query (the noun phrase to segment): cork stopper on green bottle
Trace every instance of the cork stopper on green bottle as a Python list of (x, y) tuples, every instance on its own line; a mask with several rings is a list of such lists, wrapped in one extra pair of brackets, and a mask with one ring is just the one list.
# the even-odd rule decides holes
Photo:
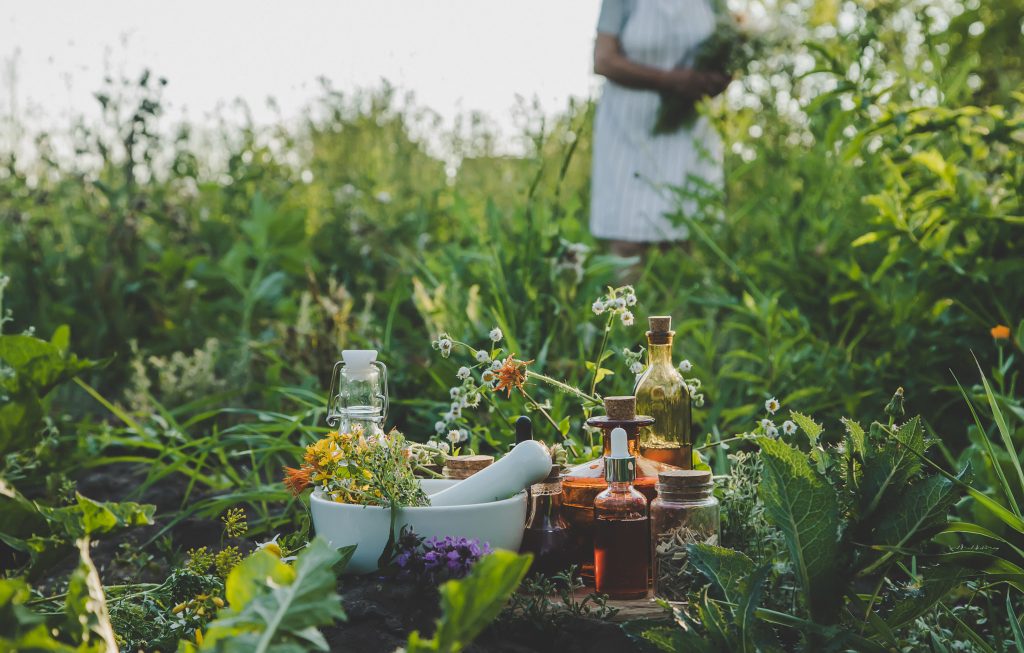
[(672, 316), (651, 316), (648, 318), (649, 324), (649, 329), (646, 333), (648, 340), (650, 344), (670, 344), (675, 333), (671, 329)]

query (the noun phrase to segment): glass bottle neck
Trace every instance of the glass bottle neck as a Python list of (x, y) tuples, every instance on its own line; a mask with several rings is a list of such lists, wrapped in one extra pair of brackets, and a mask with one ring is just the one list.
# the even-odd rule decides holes
[(633, 482), (627, 481), (615, 481), (610, 483), (609, 484), (609, 489), (611, 493), (617, 493), (628, 494), (630, 491)]
[(649, 343), (648, 350), (648, 358), (650, 366), (659, 366), (664, 365), (672, 367), (672, 343), (670, 338), (668, 342), (664, 344), (655, 344)]

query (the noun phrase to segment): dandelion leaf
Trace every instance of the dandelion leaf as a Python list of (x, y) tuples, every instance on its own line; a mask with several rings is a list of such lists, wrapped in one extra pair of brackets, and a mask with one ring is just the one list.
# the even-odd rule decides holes
[(268, 551), (258, 551), (234, 568), (228, 576), (226, 587), (229, 606), (216, 621), (211, 623), (204, 639), (202, 650), (269, 652), (303, 651), (311, 647), (327, 651), (327, 643), (316, 628), (346, 617), (339, 596), (335, 591), (336, 577), (333, 569), (343, 555), (317, 537), (299, 556), (292, 568)]
[(792, 419), (806, 435), (812, 447), (816, 446), (819, 438), (823, 431), (823, 427), (814, 421), (811, 417), (795, 411), (790, 411)]
[(758, 438), (764, 464), (763, 481), (758, 492), (764, 504), (767, 518), (783, 532), (790, 555), (807, 607), (816, 622), (824, 624), (835, 623), (841, 604), (842, 581), (837, 576), (837, 569), (842, 567), (839, 541), (840, 519), (838, 498), (832, 486), (814, 471), (805, 455), (783, 442), (767, 438)]

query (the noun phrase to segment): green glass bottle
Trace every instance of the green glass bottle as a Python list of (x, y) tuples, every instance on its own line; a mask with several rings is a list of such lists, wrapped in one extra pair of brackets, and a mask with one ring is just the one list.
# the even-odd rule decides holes
[(635, 391), (637, 412), (654, 418), (654, 424), (642, 428), (639, 435), (640, 455), (684, 469), (692, 469), (692, 427), (691, 400), (684, 379), (672, 361), (672, 344), (674, 333), (671, 329), (671, 316), (653, 316), (649, 318), (650, 329), (646, 332), (648, 343), (648, 366), (636, 382)]

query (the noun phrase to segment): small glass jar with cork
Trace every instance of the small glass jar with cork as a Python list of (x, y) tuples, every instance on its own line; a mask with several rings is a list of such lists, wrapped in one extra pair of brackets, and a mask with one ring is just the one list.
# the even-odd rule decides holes
[(720, 514), (719, 502), (713, 495), (714, 484), (711, 472), (704, 470), (671, 470), (659, 473), (657, 486), (658, 496), (650, 505), (651, 535), (651, 550), (655, 596), (670, 601), (684, 601), (689, 593), (703, 584), (703, 577), (689, 562), (687, 545), (698, 543), (715, 545), (719, 544)]

